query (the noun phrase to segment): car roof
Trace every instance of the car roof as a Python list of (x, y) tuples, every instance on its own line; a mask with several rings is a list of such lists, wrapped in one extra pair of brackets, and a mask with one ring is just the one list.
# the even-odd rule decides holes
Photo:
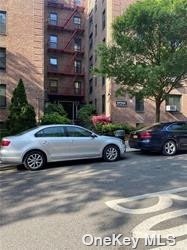
[(45, 128), (50, 127), (63, 126), (67, 126), (78, 127), (82, 127), (78, 125), (66, 124), (50, 124), (48, 125), (40, 125), (36, 127), (39, 128)]
[(159, 124), (168, 125), (176, 123), (180, 123), (178, 124), (183, 123), (187, 123), (187, 121), (171, 121), (169, 122), (162, 122)]

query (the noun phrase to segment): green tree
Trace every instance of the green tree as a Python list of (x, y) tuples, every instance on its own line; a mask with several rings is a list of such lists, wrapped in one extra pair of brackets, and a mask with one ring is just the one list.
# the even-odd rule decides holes
[(33, 127), (36, 126), (36, 121), (35, 117), (36, 115), (33, 107), (28, 103), (26, 94), (24, 86), (22, 79), (20, 79), (16, 88), (14, 89), (13, 94), (9, 108), (9, 114), (7, 122), (7, 127), (10, 134), (15, 134), (21, 132), (25, 130)]
[(116, 18), (113, 24), (113, 43), (109, 45), (100, 45), (98, 50), (101, 60), (99, 67), (95, 72), (115, 80), (119, 87), (117, 94), (123, 95), (125, 93), (129, 93), (130, 96), (144, 97), (153, 100), (156, 106), (156, 111), (155, 120), (160, 122), (160, 107), (163, 101), (167, 100), (169, 94), (172, 90), (181, 86), (181, 81), (187, 73), (187, 0), (144, 0), (137, 2), (129, 7), (127, 11), (121, 16)]

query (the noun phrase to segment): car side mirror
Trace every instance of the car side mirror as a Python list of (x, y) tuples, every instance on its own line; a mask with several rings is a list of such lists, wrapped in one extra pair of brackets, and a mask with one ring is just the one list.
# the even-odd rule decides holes
[(98, 136), (94, 133), (92, 133), (91, 136), (92, 138), (96, 138)]

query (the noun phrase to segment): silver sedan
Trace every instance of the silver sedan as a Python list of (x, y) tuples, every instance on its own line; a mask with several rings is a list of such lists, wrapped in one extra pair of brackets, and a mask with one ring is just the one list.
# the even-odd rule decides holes
[(54, 162), (68, 160), (96, 158), (102, 158), (106, 161), (111, 162), (117, 160), (124, 155), (126, 149), (124, 141), (118, 138), (98, 135), (82, 127), (73, 125), (47, 125), (43, 126), (40, 126), (24, 132), (15, 136), (10, 136), (2, 139), (0, 146), (0, 160), (4, 163), (9, 163), (24, 164), (25, 167), (30, 170), (37, 170), (43, 167), (49, 162)]

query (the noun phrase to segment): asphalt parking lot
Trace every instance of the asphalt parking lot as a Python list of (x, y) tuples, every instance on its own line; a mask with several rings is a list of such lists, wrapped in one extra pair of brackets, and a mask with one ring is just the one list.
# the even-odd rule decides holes
[[(127, 153), (126, 158), (114, 163), (108, 163), (97, 160), (81, 161), (52, 164), (45, 169), (37, 172), (19, 171), (14, 167), (5, 167), (0, 169), (1, 180), (1, 231), (0, 235), (1, 243), (1, 249), (5, 250), (12, 249), (46, 249), (54, 249), (58, 250), (69, 249), (73, 250), (82, 249), (155, 249), (163, 250), (172, 249), (186, 249), (187, 243), (187, 174), (187, 156), (185, 152), (172, 157), (165, 157), (158, 154), (152, 154), (144, 155), (137, 151)], [(116, 245), (107, 245), (97, 240), (98, 246), (94, 245), (94, 237), (111, 237), (122, 234), (120, 239), (127, 237), (130, 241), (125, 244), (120, 245), (121, 241), (115, 241)], [(157, 240), (156, 245), (146, 246), (143, 239), (151, 232), (160, 235), (162, 242), (162, 246)], [(170, 246), (166, 238), (172, 232), (176, 238), (175, 246)], [(136, 246), (132, 237), (139, 239)], [(90, 247), (83, 243), (90, 243)], [(87, 238), (82, 237), (87, 234)]]

